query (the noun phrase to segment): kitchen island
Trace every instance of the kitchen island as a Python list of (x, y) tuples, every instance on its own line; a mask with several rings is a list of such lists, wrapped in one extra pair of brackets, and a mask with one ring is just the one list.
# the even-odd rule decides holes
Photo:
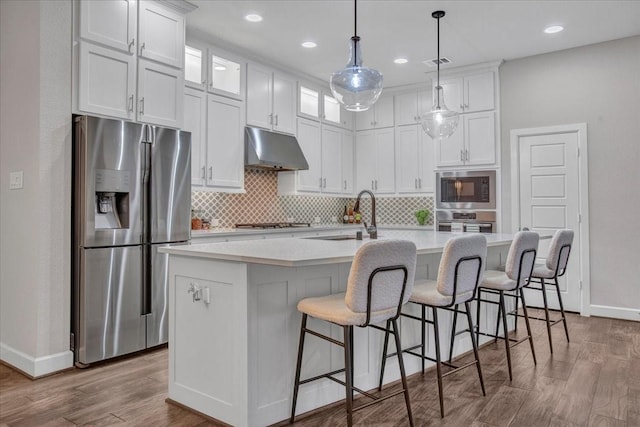
[[(262, 426), (288, 419), (290, 410), (301, 315), (296, 308), (298, 301), (306, 297), (325, 295), (344, 291), (353, 257), (358, 248), (370, 239), (363, 239), (326, 240), (332, 236), (200, 244), (160, 249), (169, 254), (170, 300), (169, 333), (169, 400), (235, 426)], [(383, 230), (378, 239), (406, 239), (416, 243), (418, 257), (416, 279), (436, 278), (442, 250), (447, 240), (456, 234), (430, 231), (401, 231)], [(355, 330), (354, 383), (363, 390), (377, 387), (383, 334), (371, 328)], [(306, 342), (302, 370), (303, 378), (341, 368), (343, 363), (342, 348), (310, 337)], [(297, 407), (298, 414), (344, 399), (344, 387), (328, 380), (311, 382), (301, 387)], [(487, 268), (494, 268), (504, 263), (513, 236), (508, 234), (487, 234), (488, 245)], [(403, 347), (418, 343), (420, 330), (419, 322), (401, 319)], [(496, 310), (484, 303), (481, 318), (482, 329), (495, 328)], [(310, 319), (310, 327), (339, 338), (341, 328)], [(385, 383), (399, 379), (397, 359), (391, 357), (387, 364)], [(441, 320), (443, 350), (448, 348), (451, 315), (442, 315)], [(454, 354), (466, 352), (472, 347), (467, 333), (456, 339)], [(421, 369), (419, 358), (404, 356), (408, 375)], [(418, 312), (410, 303), (403, 310)], [(428, 344), (428, 352), (433, 354), (433, 344)], [(428, 341), (432, 340), (432, 332), (428, 328)]]

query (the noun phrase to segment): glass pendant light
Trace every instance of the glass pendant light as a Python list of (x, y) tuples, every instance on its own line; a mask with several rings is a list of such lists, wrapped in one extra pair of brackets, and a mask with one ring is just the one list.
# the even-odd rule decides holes
[(350, 41), (350, 50), (349, 61), (344, 69), (334, 72), (330, 79), (330, 87), (333, 95), (344, 107), (347, 111), (364, 111), (369, 109), (377, 100), (382, 92), (383, 86), (383, 76), (379, 71), (362, 66), (362, 58), (360, 46), (360, 37), (357, 36), (357, 0), (354, 0), (354, 35)]
[(434, 11), (431, 16), (437, 20), (437, 84), (435, 88), (434, 101), (432, 108), (430, 112), (423, 113), (421, 121), (422, 128), (427, 134), (433, 138), (447, 138), (455, 132), (459, 121), (459, 116), (457, 112), (448, 109), (444, 102), (443, 89), (440, 85), (439, 77), (440, 61), (440, 29), (439, 24), (440, 18), (445, 16), (445, 11)]

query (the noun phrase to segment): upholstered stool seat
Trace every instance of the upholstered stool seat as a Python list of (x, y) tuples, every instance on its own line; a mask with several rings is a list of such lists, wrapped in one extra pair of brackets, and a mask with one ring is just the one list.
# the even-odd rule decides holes
[[(516, 345), (528, 340), (530, 344), (534, 365), (536, 361), (536, 357), (525, 299), (522, 288), (528, 284), (534, 267), (539, 240), (538, 234), (529, 230), (516, 233), (508, 252), (505, 271), (491, 270), (485, 271), (483, 280), (478, 289), (477, 329), (478, 339), (480, 334), (492, 337), (504, 339), (508, 366), (509, 379), (512, 380), (511, 352), (511, 341)], [(518, 297), (522, 300), (523, 309), (527, 330), (527, 336), (520, 340), (510, 338), (508, 332), (505, 296), (515, 297), (517, 307)], [(482, 302), (486, 303), (497, 304), (499, 307), (495, 334), (485, 333), (480, 332), (480, 306)], [(482, 292), (492, 294), (499, 294), (499, 302), (482, 298)], [(499, 336), (498, 332), (501, 320), (503, 325), (503, 337)]]
[[(450, 239), (446, 244), (439, 265), (437, 280), (422, 280), (415, 283), (408, 302), (421, 305), (421, 317), (403, 312), (401, 316), (421, 321), (421, 344), (403, 349), (402, 352), (421, 358), (423, 374), (425, 367), (425, 360), (436, 362), (437, 375), (441, 417), (444, 417), (444, 406), (442, 380), (445, 376), (452, 374), (463, 368), (475, 365), (477, 370), (483, 395), (485, 395), (485, 390), (474, 330), (469, 302), (474, 298), (478, 284), (480, 283), (485, 264), (487, 248), (486, 238), (480, 234), (467, 234)], [(451, 363), (453, 343), (456, 333), (455, 320), (458, 312), (466, 314), (469, 327), (468, 331), (471, 338), (475, 360), (462, 366), (456, 366)], [(449, 362), (442, 362), (441, 357), (437, 308), (454, 311), (454, 322), (451, 333), (451, 341)], [(426, 355), (426, 324), (434, 325), (435, 359)], [(381, 391), (387, 356), (390, 357), (396, 354), (387, 354), (389, 333), (386, 332), (379, 385)], [(426, 307), (431, 307), (432, 321), (426, 318)], [(454, 368), (443, 375), (441, 364)], [(465, 305), (465, 312), (457, 310), (460, 303)], [(414, 349), (421, 349), (418, 354)]]
[[(371, 241), (362, 245), (355, 254), (349, 274), (346, 292), (318, 297), (306, 298), (298, 302), (298, 309), (302, 314), (302, 318), (290, 422), (294, 422), (298, 393), (300, 385), (323, 378), (345, 385), (347, 417), (347, 425), (352, 426), (354, 411), (365, 408), (399, 394), (404, 394), (409, 424), (413, 427), (413, 421), (397, 323), (402, 305), (408, 302), (414, 283), (416, 263), (416, 247), (412, 242), (399, 240), (384, 240), (382, 241)], [(371, 327), (393, 335), (395, 339), (402, 384), (402, 389), (379, 397), (354, 386), (353, 326), (362, 327)], [(308, 333), (344, 348), (344, 368), (303, 380), (300, 379), (305, 336)], [(343, 330), (343, 338), (342, 342), (332, 337), (307, 328), (307, 320), (309, 316), (341, 326)], [(353, 396), (355, 391), (374, 400), (353, 408)], [(344, 371), (344, 380), (336, 376)], [(376, 324), (386, 322), (386, 327), (381, 327)]]

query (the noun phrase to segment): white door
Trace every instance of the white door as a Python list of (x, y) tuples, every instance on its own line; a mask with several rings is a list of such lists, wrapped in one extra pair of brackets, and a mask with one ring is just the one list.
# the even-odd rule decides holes
[[(526, 227), (541, 234), (552, 235), (556, 230), (566, 228), (574, 230), (574, 240), (566, 274), (559, 279), (564, 308), (571, 311), (581, 312), (581, 284), (580, 257), (585, 255), (581, 249), (582, 245), (580, 229), (581, 193), (581, 174), (578, 153), (579, 136), (577, 132), (560, 132), (539, 134), (521, 135), (517, 138), (519, 157), (518, 163), (519, 223), (520, 228)], [(527, 305), (542, 306), (542, 294), (538, 291), (527, 291)], [(550, 239), (540, 241), (538, 253), (539, 260), (544, 261), (547, 255)], [(546, 292), (550, 307), (558, 309), (557, 297), (553, 288)]]

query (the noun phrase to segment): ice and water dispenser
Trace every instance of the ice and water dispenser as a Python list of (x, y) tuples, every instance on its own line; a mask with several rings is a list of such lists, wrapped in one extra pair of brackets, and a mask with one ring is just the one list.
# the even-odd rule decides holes
[(129, 228), (130, 178), (130, 171), (102, 169), (97, 169), (95, 176), (95, 229), (125, 229)]

